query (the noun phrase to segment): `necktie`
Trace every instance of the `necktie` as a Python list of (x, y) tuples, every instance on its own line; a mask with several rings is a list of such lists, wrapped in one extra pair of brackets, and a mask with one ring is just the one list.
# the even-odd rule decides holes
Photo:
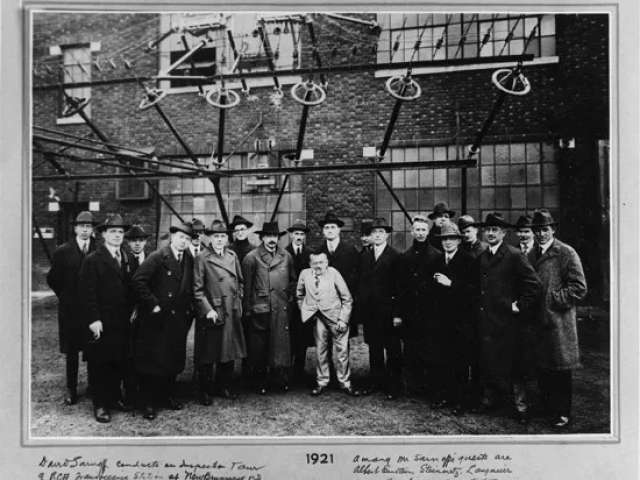
[(319, 288), (319, 285), (320, 281), (319, 276), (315, 276), (315, 284), (316, 288)]
[(116, 249), (114, 257), (119, 267), (121, 267), (121, 260), (120, 251)]
[(183, 262), (183, 255), (181, 251), (179, 254), (178, 252), (178, 263), (181, 269), (184, 269)]
[(448, 265), (451, 259), (452, 258), (448, 255), (446, 255), (445, 258), (445, 264)]
[(527, 255), (529, 249), (528, 245), (524, 245), (522, 248), (522, 250), (523, 254)]
[(141, 256), (139, 255), (135, 255), (136, 259), (139, 265), (140, 263), (141, 265)]
[(88, 242), (85, 242), (83, 243), (82, 252), (85, 256), (86, 255), (88, 250), (87, 243)]
[(375, 248), (374, 249), (374, 256), (376, 261), (377, 261), (379, 257), (381, 252), (380, 251), (379, 249)]

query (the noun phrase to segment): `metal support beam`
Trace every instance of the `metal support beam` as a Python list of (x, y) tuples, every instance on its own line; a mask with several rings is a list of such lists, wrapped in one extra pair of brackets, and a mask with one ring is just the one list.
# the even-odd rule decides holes
[[(44, 252), (49, 261), (50, 265), (53, 265), (53, 259), (42, 233), (40, 228), (35, 217), (36, 216), (32, 216), (32, 222), (37, 234)], [(31, 231), (30, 234), (31, 236)]]
[(380, 171), (377, 171), (376, 173), (390, 193), (393, 198), (396, 202), (404, 214), (407, 219), (408, 219), (410, 223), (412, 219), (408, 212), (402, 203), (393, 190), (391, 186)]
[(221, 213), (222, 219), (227, 227), (228, 229), (230, 224), (224, 201), (220, 187), (220, 177), (209, 177), (209, 180), (213, 183), (215, 193)]
[[(316, 43), (317, 43), (315, 33), (313, 26), (313, 22), (311, 20), (307, 20), (307, 27), (311, 42), (312, 46), (312, 55), (316, 65), (317, 69), (322, 69), (322, 64), (320, 55), (318, 51)], [(325, 74), (322, 71), (320, 74), (321, 85), (326, 86), (327, 84), (327, 79)]]
[(227, 156), (223, 163), (227, 163), (231, 156), (233, 156), (238, 149), (255, 133), (257, 129), (263, 125), (262, 112), (259, 112), (259, 117), (258, 122), (252, 129), (232, 150)]
[(272, 73), (275, 89), (281, 92), (281, 88), (276, 72), (275, 64), (273, 60), (273, 54), (267, 33), (266, 32), (264, 26), (264, 20), (258, 27), (258, 31), (265, 50), (267, 57), (270, 72)]
[[(225, 119), (226, 113), (224, 108), (220, 108), (219, 111), (218, 139), (218, 160), (222, 161), (224, 154), (224, 143), (225, 123)], [(227, 99), (226, 95), (220, 95), (220, 104), (224, 105), (227, 103)]]
[[(389, 144), (394, 127), (397, 120), (402, 102), (401, 100), (397, 100), (393, 108), (391, 117), (385, 133), (382, 145), (378, 153), (379, 159), (384, 157)], [(400, 94), (401, 96), (405, 88), (403, 84), (400, 89), (401, 90)]]
[(288, 180), (289, 180), (289, 175), (286, 175), (281, 186), (272, 215), (270, 221), (274, 222), (277, 216), (278, 211), (280, 203), (286, 188)]
[(477, 154), (482, 142), (493, 122), (496, 116), (504, 102), (507, 96), (505, 92), (500, 91), (499, 95), (489, 115), (485, 121), (481, 129), (476, 136), (474, 141), (472, 145), (469, 149), (469, 158)]
[(160, 106), (159, 103), (155, 103), (153, 106), (161, 117), (171, 132), (191, 159), (194, 164), (199, 165), (199, 161), (197, 157), (184, 140), (178, 132), (172, 123), (166, 115)]

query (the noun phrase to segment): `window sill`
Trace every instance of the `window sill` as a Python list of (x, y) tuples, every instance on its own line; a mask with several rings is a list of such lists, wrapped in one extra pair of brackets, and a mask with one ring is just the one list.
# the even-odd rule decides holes
[(76, 115), (69, 117), (61, 117), (56, 119), (56, 124), (59, 125), (71, 125), (82, 124), (85, 122), (84, 121), (80, 116), (76, 114)]
[[(514, 66), (512, 62), (498, 62), (469, 65), (462, 65), (442, 67), (426, 67), (414, 68), (412, 71), (412, 76), (433, 74), (448, 73), (502, 68)], [(532, 61), (524, 62), (524, 66), (533, 66), (559, 63), (559, 56), (550, 56), (548, 57), (542, 57), (533, 59)], [(376, 78), (385, 78), (405, 74), (405, 69), (387, 69), (376, 70), (375, 75)]]
[[(246, 80), (249, 89), (268, 87), (274, 87), (273, 79), (270, 73), (265, 72), (265, 78), (255, 78), (255, 77)], [(177, 88), (161, 87), (169, 94), (177, 94), (198, 92), (199, 90), (197, 86), (190, 86), (188, 87), (175, 87)], [(290, 75), (288, 76), (278, 76), (278, 80), (281, 86), (289, 85), (293, 85), (301, 81), (301, 77), (297, 75)], [(227, 81), (226, 84), (227, 88), (234, 90), (239, 90), (243, 87), (240, 81)], [(219, 84), (214, 85), (207, 85), (203, 87), (206, 91), (212, 88), (216, 88)]]

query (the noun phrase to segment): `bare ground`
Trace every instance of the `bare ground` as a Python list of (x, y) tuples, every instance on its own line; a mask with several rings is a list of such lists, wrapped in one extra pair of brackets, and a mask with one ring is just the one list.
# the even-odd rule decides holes
[[(406, 396), (392, 402), (385, 401), (381, 394), (358, 398), (351, 398), (333, 390), (317, 398), (310, 397), (308, 388), (295, 388), (286, 394), (279, 392), (258, 396), (238, 386), (240, 397), (235, 401), (216, 399), (211, 407), (204, 407), (197, 402), (192, 376), (192, 333), (189, 337), (187, 368), (179, 378), (180, 399), (186, 403), (182, 411), (162, 411), (153, 423), (143, 419), (140, 413), (114, 413), (111, 424), (99, 424), (93, 419), (91, 401), (83, 394), (76, 406), (65, 406), (62, 402), (64, 391), (64, 357), (58, 350), (56, 304), (55, 296), (32, 300), (32, 341), (30, 433), (32, 437), (129, 437), (186, 436), (190, 437), (237, 436), (385, 436), (444, 435), (515, 435), (554, 434), (546, 418), (535, 418), (526, 426), (521, 426), (504, 411), (455, 417), (447, 410), (432, 410), (426, 399), (415, 396)], [(579, 326), (584, 368), (574, 373), (573, 423), (567, 434), (610, 433), (610, 394), (609, 315), (605, 310), (592, 307), (579, 308)], [(367, 347), (360, 337), (353, 340), (351, 352), (352, 376), (355, 383), (365, 378), (368, 371)], [(314, 349), (309, 349), (307, 361), (308, 384), (313, 384)], [(86, 368), (81, 364), (80, 394), (86, 384)]]

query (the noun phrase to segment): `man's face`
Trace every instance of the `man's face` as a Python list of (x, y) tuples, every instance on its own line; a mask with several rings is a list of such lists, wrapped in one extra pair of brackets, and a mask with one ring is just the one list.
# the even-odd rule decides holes
[(324, 253), (317, 255), (312, 255), (310, 259), (310, 265), (315, 275), (319, 275), (323, 274), (327, 270), (328, 264), (328, 259)]
[(170, 243), (177, 251), (181, 252), (188, 248), (192, 241), (192, 237), (180, 231), (175, 231), (177, 232), (171, 234), (171, 239)]
[(463, 238), (465, 243), (474, 243), (477, 239), (478, 230), (475, 226), (470, 226), (466, 228), (461, 232), (464, 237)]
[(374, 228), (372, 231), (372, 238), (373, 244), (377, 246), (381, 245), (386, 242), (387, 239), (389, 234), (385, 229), (381, 228)]
[(228, 242), (228, 235), (224, 233), (214, 233), (209, 236), (210, 245), (215, 249), (220, 250), (226, 246)]
[(323, 234), (326, 239), (331, 241), (339, 237), (341, 228), (336, 224), (332, 223), (329, 223), (324, 225), (323, 230)]
[(452, 253), (456, 251), (458, 249), (461, 242), (461, 239), (453, 237), (446, 237), (441, 239), (443, 250), (447, 253)]
[(440, 213), (442, 214), (438, 214), (434, 217), (433, 221), (436, 226), (440, 227), (449, 221), (449, 214), (447, 213)]
[(128, 241), (129, 246), (132, 252), (137, 255), (142, 253), (147, 242), (147, 238), (133, 238)]
[(545, 226), (541, 227), (535, 227), (535, 235), (538, 241), (541, 245), (545, 245), (549, 242), (553, 240), (555, 235), (555, 227), (549, 226)]
[[(209, 245), (210, 242), (208, 237), (204, 232), (200, 232), (199, 235), (198, 240), (197, 240), (201, 245), (205, 246)], [(194, 240), (192, 240), (192, 244), (197, 246), (199, 244)]]
[(103, 234), (104, 239), (106, 244), (113, 247), (117, 247), (121, 246), (123, 241), (124, 235), (124, 229), (122, 228), (110, 227), (112, 228), (107, 228)]
[(361, 242), (364, 247), (368, 247), (372, 243), (372, 239), (371, 234), (367, 235), (362, 235), (361, 238)]
[(249, 232), (249, 228), (245, 225), (242, 224), (240, 225), (235, 226), (233, 233), (234, 239), (238, 241), (242, 241), (247, 239)]
[(90, 238), (93, 231), (93, 227), (92, 224), (88, 223), (85, 223), (81, 224), (77, 224), (74, 229), (76, 234), (78, 238), (84, 241), (88, 240)]
[(429, 229), (429, 224), (421, 221), (417, 221), (413, 223), (411, 232), (414, 239), (418, 242), (422, 243), (426, 241), (428, 235)]
[(302, 231), (296, 230), (292, 231), (294, 232), (290, 232), (290, 236), (292, 244), (299, 247), (303, 246), (304, 242), (306, 238), (306, 233)]
[(502, 241), (506, 233), (506, 229), (502, 227), (494, 226), (490, 226), (485, 229), (485, 238), (490, 245), (496, 245)]
[(271, 250), (275, 249), (278, 243), (278, 239), (279, 239), (278, 235), (272, 234), (266, 234), (262, 236), (262, 240), (264, 244), (267, 249)]
[(191, 243), (195, 246), (199, 246), (201, 241), (200, 233), (197, 238), (192, 238)]
[(516, 231), (520, 244), (526, 244), (533, 240), (534, 236), (533, 230), (531, 228), (525, 227), (527, 228), (521, 228)]

